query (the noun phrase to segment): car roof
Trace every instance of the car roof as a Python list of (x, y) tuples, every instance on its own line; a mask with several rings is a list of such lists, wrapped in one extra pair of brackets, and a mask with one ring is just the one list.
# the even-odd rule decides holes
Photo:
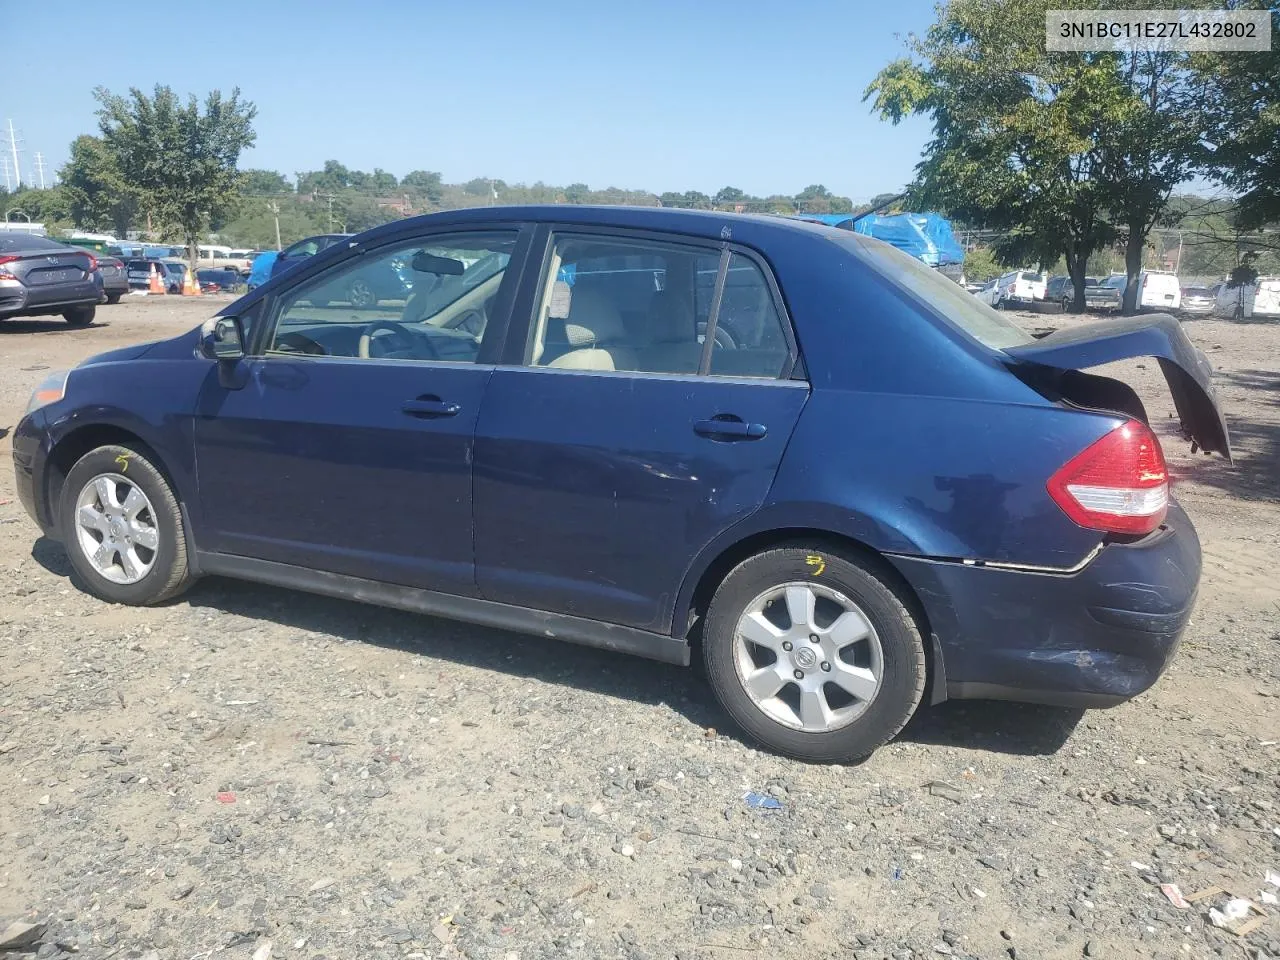
[[(361, 235), (371, 241), (381, 236), (411, 231), (418, 226), (483, 223), (511, 221), (552, 222), (672, 232), (717, 239), (731, 239), (734, 228), (740, 225), (754, 235), (761, 231), (811, 237), (838, 234), (844, 237), (860, 235), (810, 221), (770, 215), (641, 206), (556, 204), (551, 205), (497, 206), (475, 207), (446, 211), (393, 221)], [(727, 237), (724, 233), (726, 227), (731, 231)]]

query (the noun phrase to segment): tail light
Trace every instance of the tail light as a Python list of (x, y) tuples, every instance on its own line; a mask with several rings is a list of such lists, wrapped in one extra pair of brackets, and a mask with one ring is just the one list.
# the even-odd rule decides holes
[(1130, 420), (1101, 438), (1063, 465), (1047, 482), (1048, 493), (1070, 519), (1082, 527), (1123, 534), (1146, 534), (1156, 529), (1164, 520), (1168, 503), (1168, 473), (1158, 439), (1144, 423)]
[(17, 279), (15, 275), (4, 267), (4, 265), (18, 260), (20, 258), (11, 254), (4, 256), (0, 256), (0, 279), (12, 280)]
[(92, 273), (98, 269), (98, 262), (95, 256), (91, 254), (88, 254), (89, 263), (88, 272)]

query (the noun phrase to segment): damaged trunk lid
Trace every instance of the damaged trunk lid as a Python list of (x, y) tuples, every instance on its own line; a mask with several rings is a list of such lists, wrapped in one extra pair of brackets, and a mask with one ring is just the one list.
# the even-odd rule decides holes
[(1211, 367), (1203, 352), (1193, 345), (1176, 319), (1168, 314), (1152, 314), (1091, 322), (1058, 330), (1031, 343), (1005, 347), (1004, 352), (1016, 361), (1014, 368), (1024, 364), (1066, 372), (1083, 370), (1121, 360), (1150, 356), (1157, 360), (1168, 384), (1186, 438), (1197, 448), (1218, 453), (1231, 460), (1228, 432), (1211, 379)]

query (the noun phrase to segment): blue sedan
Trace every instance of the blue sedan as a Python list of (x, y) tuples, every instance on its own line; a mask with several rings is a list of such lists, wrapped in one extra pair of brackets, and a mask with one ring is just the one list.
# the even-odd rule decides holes
[[(20, 500), (47, 535), (62, 541), (83, 586), (112, 603), (160, 604), (205, 575), (235, 577), (516, 630), (687, 665), (698, 654), (724, 711), (762, 745), (798, 758), (841, 762), (864, 756), (899, 732), (922, 701), (976, 697), (1104, 707), (1133, 697), (1158, 680), (1192, 612), (1201, 554), (1191, 521), (1171, 498), (1164, 456), (1135, 392), (1120, 381), (1079, 371), (1130, 356), (1155, 356), (1167, 376), (1186, 437), (1201, 449), (1231, 455), (1206, 363), (1173, 318), (1158, 315), (1075, 326), (1036, 340), (920, 262), (870, 237), (793, 220), (662, 209), (494, 206), (397, 221), (321, 250), (178, 338), (111, 351), (43, 382), (12, 437)], [(354, 289), (391, 271), (410, 279), (404, 299), (334, 310), (329, 291)]]

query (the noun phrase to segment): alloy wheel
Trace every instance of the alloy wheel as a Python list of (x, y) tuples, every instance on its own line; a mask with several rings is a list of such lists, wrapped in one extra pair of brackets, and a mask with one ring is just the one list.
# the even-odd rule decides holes
[(76, 526), (79, 547), (95, 571), (106, 579), (118, 584), (133, 584), (143, 579), (154, 566), (159, 545), (159, 533), (156, 523), (156, 513), (149, 499), (137, 484), (120, 474), (109, 473), (96, 476), (83, 487), (76, 501)]
[(877, 632), (864, 611), (844, 594), (820, 584), (796, 581), (771, 588), (753, 599), (738, 621), (734, 639), (734, 661), (738, 679), (754, 705), (773, 720), (790, 728), (818, 734), (850, 725), (863, 714), (878, 694), (884, 670), (883, 651)]

